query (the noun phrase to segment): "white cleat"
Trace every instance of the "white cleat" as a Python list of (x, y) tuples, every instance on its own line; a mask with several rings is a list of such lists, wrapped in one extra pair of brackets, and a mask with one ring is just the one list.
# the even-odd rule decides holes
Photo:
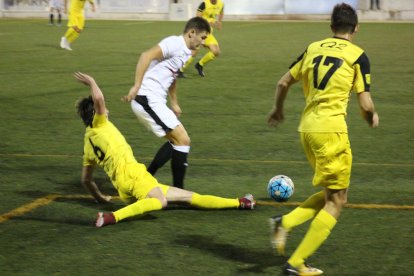
[(306, 263), (301, 266), (297, 268), (294, 267), (287, 263), (284, 269), (284, 275), (295, 276), (295, 275), (304, 276), (309, 276), (322, 275), (323, 273), (323, 271), (317, 268), (311, 266), (307, 264)]
[(65, 37), (62, 37), (60, 43), (60, 47), (63, 49), (65, 49), (69, 51), (73, 51), (72, 50), (70, 46), (70, 44)]

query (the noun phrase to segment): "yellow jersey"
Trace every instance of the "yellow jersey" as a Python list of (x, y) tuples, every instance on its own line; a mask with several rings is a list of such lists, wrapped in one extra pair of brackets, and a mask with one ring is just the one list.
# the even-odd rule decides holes
[(92, 0), (70, 0), (70, 10), (69, 8), (70, 13), (75, 14), (82, 14), (84, 13), (84, 9), (85, 3), (87, 1), (91, 4), (95, 2)]
[(224, 8), (224, 4), (221, 0), (217, 0), (216, 4), (212, 4), (210, 0), (204, 0), (206, 1), (202, 2), (198, 8), (198, 11), (202, 13), (202, 17), (208, 21), (208, 22), (212, 23), (216, 22), (218, 15), (222, 13)]
[(138, 165), (138, 171), (143, 174), (147, 173), (145, 165), (138, 163), (135, 158), (132, 150), (122, 134), (107, 118), (105, 114), (101, 115), (95, 114), (92, 124), (92, 126), (87, 126), (84, 138), (84, 145), (83, 166), (93, 166), (97, 164), (103, 168), (116, 188), (118, 189), (118, 183), (122, 183), (124, 179), (128, 177), (127, 166), (133, 164)]
[(346, 114), (347, 107), (351, 91), (358, 93), (370, 90), (370, 64), (367, 56), (362, 49), (347, 40), (334, 37), (310, 44), (304, 53), (291, 65), (290, 70), (291, 75), (297, 80), (303, 80), (303, 89), (306, 102), (299, 127), (299, 132), (340, 132), (347, 133)]

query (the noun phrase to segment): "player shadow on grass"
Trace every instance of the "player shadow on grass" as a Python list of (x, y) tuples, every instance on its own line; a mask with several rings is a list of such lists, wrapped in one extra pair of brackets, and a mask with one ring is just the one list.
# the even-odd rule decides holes
[(15, 217), (10, 220), (38, 221), (49, 223), (57, 223), (61, 224), (78, 225), (92, 227), (94, 222), (90, 219), (75, 217), (69, 217), (55, 216), (55, 217), (40, 215), (35, 215), (29, 214), (19, 217)]
[(245, 268), (239, 268), (238, 273), (264, 273), (266, 268), (281, 266), (287, 261), (287, 257), (282, 257), (276, 256), (269, 251), (271, 250), (257, 250), (239, 246), (232, 244), (224, 243), (216, 240), (215, 237), (198, 235), (181, 235), (174, 240), (175, 243), (189, 247), (195, 248), (213, 255), (217, 255), (218, 257), (242, 263), (248, 264), (249, 266)]
[[(9, 219), (16, 220), (32, 220), (57, 223), (68, 224), (73, 225), (94, 226), (96, 213), (100, 211), (108, 212), (112, 212), (126, 206), (121, 201), (115, 200), (109, 203), (103, 204), (96, 203), (92, 197), (86, 194), (73, 194), (74, 190), (68, 192), (70, 193), (56, 194), (47, 193), (38, 190), (28, 191), (20, 191), (17, 193), (33, 199), (48, 199), (48, 196), (51, 196), (53, 202), (85, 207), (85, 208), (95, 210), (91, 212), (91, 216), (86, 217), (84, 214), (80, 215), (73, 214), (73, 209), (66, 206), (67, 211), (57, 214), (56, 211), (52, 211), (46, 206), (50, 206), (50, 202), (45, 204), (39, 203), (39, 206), (36, 207), (22, 215), (17, 216), (13, 216)], [(126, 219), (121, 223), (128, 223), (141, 220), (141, 221), (154, 220), (158, 218), (155, 214), (148, 214)], [(191, 208), (191, 207), (179, 204), (172, 204), (163, 210), (167, 211), (187, 209)], [(57, 197), (53, 198), (55, 194)]]
[[(52, 191), (45, 192), (40, 190), (32, 190), (18, 191), (17, 193), (33, 200), (45, 200), (45, 203), (40, 202), (31, 210), (20, 216), (14, 216), (10, 219), (32, 220), (45, 221), (75, 225), (94, 226), (95, 218), (96, 213), (101, 211), (108, 212), (112, 212), (126, 206), (117, 198), (110, 202), (105, 204), (99, 204), (88, 194), (87, 194), (77, 178), (68, 182), (66, 181), (62, 182), (49, 176), (43, 179), (53, 184)], [(163, 211), (186, 210), (211, 211), (209, 210), (197, 209), (185, 203), (174, 202), (170, 202), (169, 204)], [(112, 195), (114, 198), (118, 196), (113, 188), (108, 185), (104, 185), (107, 179), (103, 177), (102, 178), (96, 177), (97, 184), (105, 194)], [(51, 212), (49, 207), (51, 202), (62, 203), (66, 205), (67, 212), (56, 214), (56, 212)], [(158, 218), (155, 214), (146, 214), (128, 219), (121, 223), (127, 223), (131, 221), (148, 220), (153, 220)], [(77, 206), (81, 206), (94, 211), (86, 211), (93, 214), (85, 218), (85, 215), (74, 215), (72, 211)], [(75, 205), (72, 207), (68, 209), (68, 205)], [(28, 201), (29, 204), (36, 201)], [(38, 215), (40, 212), (41, 216)], [(52, 208), (57, 208), (56, 206)]]
[[(25, 215), (11, 218), (11, 220), (37, 221), (51, 223), (55, 223), (73, 225), (84, 226), (94, 228), (95, 226), (95, 217), (77, 216), (69, 215), (65, 216), (59, 215), (49, 215), (29, 214)], [(139, 219), (144, 220), (153, 220), (158, 218), (150, 214), (145, 214)], [(131, 218), (129, 221), (133, 221)], [(128, 222), (126, 220), (122, 222)]]

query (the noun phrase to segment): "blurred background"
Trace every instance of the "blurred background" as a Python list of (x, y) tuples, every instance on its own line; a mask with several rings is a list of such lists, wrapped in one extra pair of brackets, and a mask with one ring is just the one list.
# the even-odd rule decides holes
[[(360, 21), (414, 21), (414, 0), (254, 0), (224, 0), (225, 6), (225, 20), (287, 20), (328, 19), (333, 6), (337, 3), (346, 2), (358, 10)], [(87, 18), (108, 19), (166, 20), (173, 20), (184, 21), (194, 16), (197, 8), (202, 0), (94, 0), (98, 7), (96, 13), (92, 13), (87, 7), (86, 14)], [(48, 17), (49, 0), (0, 0), (0, 18), (37, 18)]]

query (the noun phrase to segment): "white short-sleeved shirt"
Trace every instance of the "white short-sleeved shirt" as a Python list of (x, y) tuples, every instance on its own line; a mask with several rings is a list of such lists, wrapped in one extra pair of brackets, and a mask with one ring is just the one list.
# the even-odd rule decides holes
[(144, 76), (138, 95), (143, 96), (147, 96), (148, 100), (152, 102), (167, 102), (168, 89), (176, 78), (178, 70), (186, 63), (191, 56), (191, 50), (188, 48), (182, 35), (178, 36), (171, 36), (164, 39), (158, 44), (161, 48), (164, 58), (162, 61), (154, 61), (151, 63)]

